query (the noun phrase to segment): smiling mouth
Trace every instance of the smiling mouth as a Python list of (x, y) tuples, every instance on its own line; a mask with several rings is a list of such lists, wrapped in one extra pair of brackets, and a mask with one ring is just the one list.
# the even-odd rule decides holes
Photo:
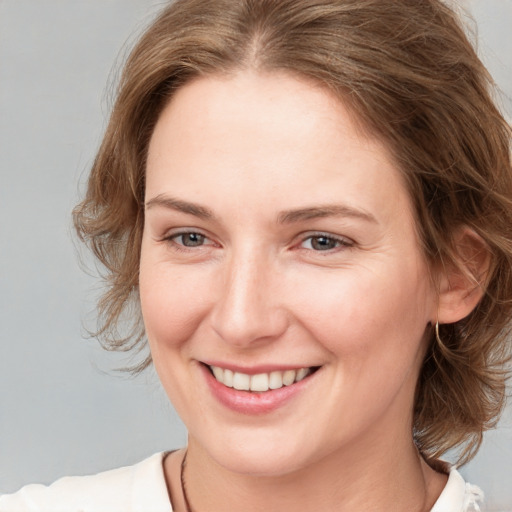
[(242, 391), (261, 392), (266, 392), (270, 390), (276, 390), (286, 386), (290, 386), (303, 380), (317, 371), (320, 367), (308, 367), (279, 371), (273, 371), (266, 373), (262, 373), (251, 375), (222, 368), (217, 366), (207, 365), (207, 367), (217, 381), (227, 387)]

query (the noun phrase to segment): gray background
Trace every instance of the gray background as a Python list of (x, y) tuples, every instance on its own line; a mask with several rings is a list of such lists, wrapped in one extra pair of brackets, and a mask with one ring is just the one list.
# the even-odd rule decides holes
[[(186, 442), (185, 430), (167, 400), (152, 369), (136, 379), (116, 376), (112, 369), (127, 362), (126, 358), (99, 350), (95, 341), (84, 339), (85, 325), (94, 326), (94, 301), (99, 291), (98, 280), (79, 269), (78, 252), (72, 241), (70, 214), (96, 150), (107, 119), (113, 62), (119, 63), (139, 32), (165, 2), (149, 0), (0, 0), (0, 490), (10, 492), (29, 482), (49, 483), (64, 474), (85, 474), (135, 462), (156, 451), (178, 447)], [(462, 471), (467, 478), (483, 487), (488, 496), (488, 511), (512, 511), (512, 409), (509, 405), (497, 431), (488, 433), (478, 457)], [(466, 0), (478, 24), (479, 52), (508, 98), (512, 97), (512, 0)], [(503, 105), (511, 119), (512, 102), (504, 96)]]

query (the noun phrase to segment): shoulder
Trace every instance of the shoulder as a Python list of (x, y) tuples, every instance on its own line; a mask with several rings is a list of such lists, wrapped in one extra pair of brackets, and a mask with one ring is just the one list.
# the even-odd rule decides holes
[(450, 468), (448, 480), (446, 485), (431, 511), (432, 512), (480, 512), (484, 497), (483, 493), (479, 487), (470, 484), (465, 481), (462, 476), (455, 468)]
[(27, 485), (14, 494), (0, 496), (0, 512), (100, 512), (107, 510), (111, 512), (172, 512), (164, 476), (162, 464), (164, 453), (158, 453), (135, 465), (124, 467), (89, 476), (67, 477), (61, 478), (51, 485), (47, 486), (37, 484)]

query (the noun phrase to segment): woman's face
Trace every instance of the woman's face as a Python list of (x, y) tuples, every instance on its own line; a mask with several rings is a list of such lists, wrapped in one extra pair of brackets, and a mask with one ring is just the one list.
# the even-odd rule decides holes
[(151, 139), (147, 163), (146, 210), (140, 269), (140, 300), (154, 363), (165, 389), (189, 431), (189, 442), (226, 468), (252, 474), (285, 474), (329, 455), (374, 452), (403, 438), (410, 442), (414, 391), (425, 347), (425, 330), (436, 314), (435, 293), (417, 239), (410, 199), (386, 146), (362, 133), (343, 105), (322, 88), (289, 75), (242, 72), (234, 76), (201, 78), (181, 88), (161, 115)]

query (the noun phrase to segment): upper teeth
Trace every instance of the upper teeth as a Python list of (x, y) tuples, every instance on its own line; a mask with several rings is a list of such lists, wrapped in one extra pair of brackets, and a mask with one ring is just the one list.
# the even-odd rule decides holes
[(233, 371), (215, 366), (209, 366), (217, 381), (227, 386), (238, 390), (242, 390), (263, 392), (272, 389), (278, 389), (284, 386), (290, 385), (303, 379), (311, 373), (311, 368), (301, 368), (296, 370), (274, 371), (267, 373), (263, 373), (252, 375)]

